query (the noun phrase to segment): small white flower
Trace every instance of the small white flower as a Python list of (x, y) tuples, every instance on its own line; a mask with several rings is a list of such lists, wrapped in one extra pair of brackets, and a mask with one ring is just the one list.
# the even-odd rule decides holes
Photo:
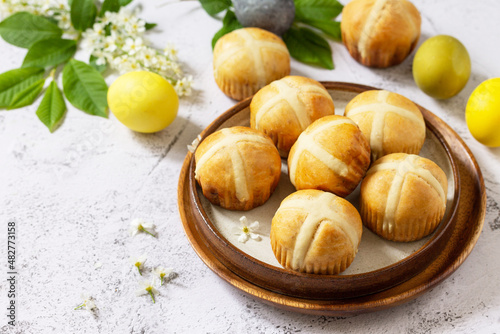
[(69, 10), (68, 1), (61, 0), (57, 0), (55, 5), (54, 7), (60, 10), (70, 11)]
[(54, 15), (54, 11), (53, 11), (49, 2), (47, 1), (43, 1), (45, 2), (41, 3), (41, 9), (43, 13), (44, 16), (52, 16)]
[(140, 288), (135, 292), (137, 296), (149, 294), (151, 297), (153, 301), (154, 304), (155, 302), (155, 295), (159, 293), (155, 286), (156, 286), (156, 282), (155, 282), (154, 278), (151, 280), (147, 280), (139, 282), (139, 284)]
[(106, 25), (113, 22), (116, 15), (116, 13), (114, 12), (107, 11), (103, 14), (105, 15), (100, 19), (102, 24)]
[(132, 56), (134, 55), (142, 49), (143, 45), (142, 37), (141, 39), (140, 37), (135, 39), (129, 38), (128, 37), (125, 41), (125, 45), (123, 46), (123, 50)]
[(139, 35), (145, 31), (145, 21), (136, 18), (132, 18), (126, 23), (125, 28), (126, 32), (133, 36)]
[(112, 64), (112, 66), (120, 71), (120, 68), (126, 63), (128, 63), (128, 57), (127, 55), (123, 55), (118, 57), (117, 57), (113, 59)]
[(144, 47), (138, 54), (137, 56), (138, 60), (142, 62), (143, 63), (145, 67), (151, 67), (158, 63), (158, 59), (156, 51), (153, 49), (148, 47)]
[(96, 64), (99, 65), (105, 65), (107, 61), (106, 58), (107, 54), (101, 49), (97, 49), (99, 50), (94, 50), (94, 52), (92, 52), (92, 54), (96, 59)]
[(114, 52), (117, 48), (116, 42), (116, 38), (115, 37), (111, 35), (112, 36), (106, 36), (103, 42), (102, 48), (105, 49), (102, 51), (109, 53), (110, 53)]
[(88, 295), (89, 294), (82, 293), (81, 298), (83, 302), (81, 304), (74, 308), (74, 310), (84, 309), (90, 312), (93, 312), (96, 308), (95, 301), (94, 303), (93, 298)]
[(130, 18), (133, 14), (131, 10), (130, 9), (125, 7), (121, 7), (118, 13), (117, 14), (119, 20), (123, 20), (126, 16), (126, 18)]
[(122, 43), (124, 42), (123, 32), (119, 26), (120, 25), (114, 24), (116, 23), (111, 23), (110, 28), (111, 35), (116, 39), (117, 43), (119, 42)]
[(142, 276), (142, 274), (141, 269), (142, 269), (144, 264), (146, 261), (146, 257), (143, 255), (137, 258), (135, 257), (131, 257), (130, 260), (131, 264), (135, 267), (136, 267), (140, 275)]
[(255, 220), (252, 224), (248, 225), (248, 221), (246, 217), (242, 216), (239, 220), (241, 225), (236, 234), (236, 235), (240, 235), (238, 239), (239, 242), (244, 243), (250, 238), (254, 240), (259, 241), (261, 240), (261, 237), (255, 232), (257, 231), (259, 227), (259, 222)]
[(105, 34), (105, 26), (101, 23), (94, 23), (93, 27), (92, 28), (94, 32), (98, 35), (104, 36)]
[(158, 59), (158, 62), (155, 67), (157, 70), (164, 71), (168, 69), (169, 67), (169, 61), (164, 57), (162, 57)]
[(166, 64), (167, 68), (164, 70), (172, 72), (174, 75), (178, 77), (182, 75), (182, 71), (180, 65), (177, 63), (171, 61), (167, 61)]
[(96, 65), (100, 65), (99, 66), (107, 64), (106, 63), (106, 58), (104, 57), (98, 57), (96, 61)]
[(187, 96), (191, 95), (192, 91), (192, 83), (193, 81), (192, 76), (187, 76), (177, 81), (174, 87), (175, 90), (179, 97), (180, 96)]
[(134, 71), (141, 69), (140, 65), (136, 62), (135, 58), (130, 57), (126, 55), (124, 55), (117, 58), (113, 61), (113, 66), (122, 74), (127, 72)]
[(138, 218), (140, 219), (135, 219), (131, 221), (129, 229), (130, 236), (134, 236), (142, 232), (146, 233), (154, 237), (156, 237), (155, 232), (155, 225), (151, 223), (147, 222), (142, 219)]
[(142, 68), (138, 62), (133, 62), (129, 63), (129, 71), (128, 69), (129, 73), (131, 71), (138, 71), (142, 69)]
[(201, 140), (201, 135), (198, 135), (193, 141), (191, 144), (192, 145), (187, 145), (188, 151), (191, 151), (189, 152), (194, 153)]
[(69, 12), (62, 12), (57, 16), (55, 17), (58, 22), (58, 27), (64, 30), (67, 30), (71, 28), (71, 20)]
[(97, 33), (92, 29), (89, 28), (84, 32), (82, 34), (83, 39), (82, 43), (85, 48), (89, 48), (92, 52), (95, 49), (99, 49), (101, 44), (102, 44), (102, 36)]
[(170, 43), (168, 43), (164, 49), (163, 51), (165, 56), (171, 60), (174, 61), (178, 60), (177, 59), (178, 50)]
[(162, 286), (164, 282), (164, 280), (169, 278), (169, 276), (173, 273), (173, 269), (172, 268), (168, 268), (158, 267), (153, 270), (153, 275), (154, 275), (159, 278), (160, 282), (160, 286)]

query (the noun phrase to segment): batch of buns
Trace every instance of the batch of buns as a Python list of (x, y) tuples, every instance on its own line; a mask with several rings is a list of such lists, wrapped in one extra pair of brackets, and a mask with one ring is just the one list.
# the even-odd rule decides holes
[[(363, 224), (377, 235), (388, 240), (404, 242), (418, 240), (433, 232), (444, 216), (447, 198), (447, 176), (440, 167), (431, 160), (418, 156), (426, 137), (425, 121), (418, 107), (410, 100), (396, 93), (383, 90), (366, 91), (358, 95), (348, 103), (343, 116), (335, 115), (334, 101), (328, 92), (318, 81), (298, 76), (290, 76), (290, 61), (287, 48), (279, 37), (259, 28), (242, 28), (222, 37), (214, 48), (214, 77), (221, 90), (231, 97), (241, 99), (255, 94), (250, 105), (250, 127), (237, 126), (216, 131), (204, 139), (195, 150), (195, 177), (204, 195), (211, 203), (229, 210), (250, 210), (265, 203), (276, 188), (281, 175), (282, 158), (286, 158), (290, 180), (297, 191), (285, 198), (276, 212), (270, 214), (272, 218), (270, 239), (274, 255), (283, 267), (300, 272), (319, 274), (336, 274), (345, 270), (353, 261), (361, 240)], [(402, 61), (414, 47), (420, 31), (420, 17), (411, 3), (404, 1), (372, 1), (375, 10), (357, 9), (355, 5), (345, 7), (342, 21), (344, 41), (354, 47), (348, 49), (360, 62), (386, 66)], [(381, 55), (376, 30), (384, 31), (372, 16), (374, 12), (383, 16), (396, 4), (403, 7), (408, 28), (402, 27), (395, 36), (396, 42), (385, 55)], [(360, 184), (360, 212), (345, 198)], [(367, 33), (373, 34), (371, 39), (365, 38)], [(361, 20), (363, 13), (368, 16)]]

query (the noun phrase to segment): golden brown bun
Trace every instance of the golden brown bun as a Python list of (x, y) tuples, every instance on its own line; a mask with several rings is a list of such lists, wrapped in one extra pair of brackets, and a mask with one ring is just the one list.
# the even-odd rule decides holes
[(218, 40), (214, 48), (213, 61), (214, 76), (217, 84), (222, 91), (228, 96), (237, 100), (241, 100), (254, 94), (261, 88), (273, 81), (282, 78), (290, 73), (290, 57), (286, 46), (280, 38), (272, 33), (259, 28), (241, 28), (225, 35)]
[(202, 189), (204, 195), (211, 203), (230, 210), (249, 210), (265, 203), (273, 192), (278, 183), (281, 172), (281, 159), (277, 150), (270, 139), (260, 131), (245, 127), (239, 126), (220, 130), (212, 134), (200, 143), (195, 152), (196, 169), (195, 177)]
[(324, 116), (333, 115), (335, 111), (333, 100), (327, 90), (317, 81), (305, 77), (297, 76), (288, 76), (270, 84), (259, 90), (250, 103), (251, 116), (250, 120), (252, 128), (260, 130), (266, 133), (273, 141), (277, 147), (282, 157), (287, 157), (290, 149), (297, 139), (301, 132), (305, 130), (312, 122)]
[(445, 213), (447, 193), (447, 177), (441, 168), (430, 160), (416, 155), (410, 155), (402, 153), (396, 153), (385, 156), (376, 161), (368, 171), (361, 185), (360, 201), (361, 205), (361, 215), (365, 226), (383, 238), (395, 241), (413, 241), (418, 240), (432, 233), (438, 225)]
[(288, 159), (288, 164), (290, 179), (297, 190), (304, 189), (318, 189), (328, 191), (343, 197), (351, 193), (360, 182), (369, 166), (370, 162), (370, 149), (368, 141), (354, 122), (345, 116), (330, 115), (319, 119), (313, 123), (301, 134), (291, 150)]
[(317, 190), (300, 190), (290, 195), (283, 200), (272, 221), (270, 238), (273, 251), (277, 259), (283, 267), (301, 272), (320, 274), (336, 274), (345, 270), (352, 262), (357, 252), (362, 233), (362, 224), (360, 216), (356, 209), (348, 201), (333, 194)]
[(371, 67), (387, 67), (399, 64), (408, 56), (415, 47), (420, 36), (421, 17), (418, 11), (412, 3), (406, 0), (354, 0), (346, 5), (343, 10), (341, 23), (342, 39), (344, 44), (353, 58), (362, 64)]
[(418, 107), (410, 100), (401, 95), (383, 90), (373, 90), (364, 92), (358, 95), (352, 100), (346, 106), (344, 115), (352, 119), (360, 128), (363, 133), (370, 143), (372, 158), (372, 162), (383, 156), (392, 153), (399, 153), (418, 154), (423, 146), (425, 140), (426, 130), (425, 122), (422, 114)]

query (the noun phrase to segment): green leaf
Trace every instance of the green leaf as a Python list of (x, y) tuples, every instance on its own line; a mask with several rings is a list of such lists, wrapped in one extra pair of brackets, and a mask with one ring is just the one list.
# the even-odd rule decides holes
[(58, 25), (58, 21), (53, 17), (49, 17), (45, 16), (42, 18), (44, 18), (52, 23), (57, 26)]
[(119, 0), (120, 6), (125, 6), (132, 2), (134, 0)]
[(29, 86), (15, 94), (8, 108), (9, 110), (14, 109), (20, 108), (32, 104), (39, 95), (43, 88), (45, 81), (44, 77), (43, 78), (33, 83)]
[(107, 117), (106, 108), (107, 110), (107, 92), (108, 88), (101, 74), (96, 69), (85, 63), (72, 58), (65, 66), (63, 72), (63, 90), (66, 97), (71, 104), (77, 108), (89, 114), (98, 116)]
[(341, 41), (341, 26), (340, 22), (336, 21), (328, 20), (305, 20), (301, 22), (308, 24), (308, 25), (320, 30), (330, 37), (337, 41)]
[(145, 25), (145, 29), (148, 30), (152, 29), (158, 25), (155, 23), (146, 23)]
[(292, 27), (283, 35), (283, 39), (292, 57), (300, 61), (308, 64), (320, 66), (327, 69), (334, 69), (331, 48), (327, 41), (313, 31), (307, 28), (302, 28)]
[(5, 41), (13, 45), (24, 48), (28, 48), (38, 41), (50, 38), (60, 38), (62, 35), (62, 30), (57, 25), (42, 17), (25, 12), (20, 12), (10, 16), (1, 22), (0, 23), (0, 34)]
[(234, 13), (230, 10), (228, 10), (223, 20), (223, 26), (214, 36), (212, 40), (212, 48), (214, 48), (216, 43), (218, 40), (220, 38), (226, 34), (235, 30), (238, 29), (242, 28), (242, 26), (238, 21)]
[(24, 59), (22, 67), (41, 67), (45, 68), (57, 65), (67, 61), (73, 56), (76, 51), (76, 40), (58, 39), (46, 39), (48, 40), (43, 40), (36, 43), (29, 49), (27, 54)]
[(22, 68), (13, 70), (0, 74), (0, 108), (4, 108), (8, 107), (11, 103), (13, 98), (18, 92), (22, 91), (28, 87), (35, 82), (41, 79), (44, 74), (44, 70), (40, 68)]
[(338, 16), (342, 12), (343, 6), (342, 4), (335, 0), (295, 0), (295, 20), (298, 21), (303, 22), (303, 20), (331, 20)]
[(94, 23), (97, 13), (97, 8), (93, 0), (73, 0), (71, 6), (71, 20), (74, 28), (80, 31), (84, 31), (88, 28), (92, 27)]
[(103, 17), (106, 11), (107, 12), (118, 12), (121, 6), (119, 0), (104, 0), (99, 13), (99, 17)]
[(97, 57), (91, 55), (89, 60), (89, 64), (99, 72), (102, 73), (108, 68), (108, 64), (107, 63), (103, 65), (98, 65), (97, 62)]
[(37, 115), (41, 122), (47, 126), (50, 132), (54, 130), (62, 118), (66, 110), (66, 107), (64, 99), (55, 81), (52, 81), (48, 87), (42, 100), (36, 112)]
[(223, 11), (224, 10), (228, 9), (232, 6), (231, 0), (199, 0), (203, 8), (209, 15), (213, 16)]

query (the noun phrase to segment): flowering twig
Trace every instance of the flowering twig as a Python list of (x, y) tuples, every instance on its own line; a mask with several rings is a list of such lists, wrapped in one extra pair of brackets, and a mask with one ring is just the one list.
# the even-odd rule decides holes
[(146, 30), (146, 22), (138, 18), (136, 13), (123, 6), (118, 13), (112, 12), (106, 12), (104, 16), (97, 19), (92, 28), (87, 29), (83, 34), (83, 46), (87, 48), (96, 59), (96, 65), (108, 65), (113, 69), (118, 70), (121, 74), (132, 71), (145, 70), (153, 72), (163, 76), (171, 83), (179, 96), (186, 96), (191, 94), (192, 76), (185, 76), (177, 60), (177, 51), (171, 44), (167, 44), (164, 50), (160, 51), (147, 45), (144, 38), (144, 34)]

